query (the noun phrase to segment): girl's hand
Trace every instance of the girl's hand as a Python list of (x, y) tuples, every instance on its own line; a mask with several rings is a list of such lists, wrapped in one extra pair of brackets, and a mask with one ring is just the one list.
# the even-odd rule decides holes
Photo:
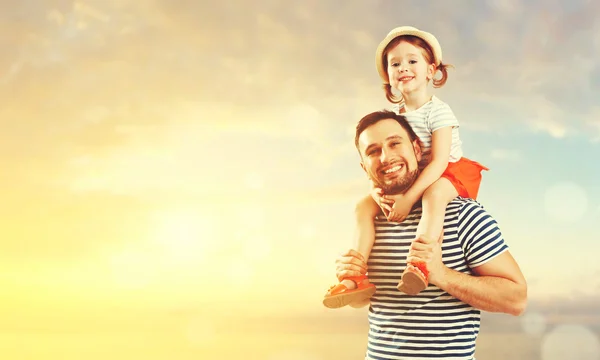
[(376, 185), (371, 181), (371, 190), (370, 194), (373, 199), (379, 206), (382, 210), (386, 218), (392, 210), (392, 206), (395, 200), (384, 197), (383, 190), (374, 186)]
[(403, 194), (397, 195), (382, 195), (385, 201), (393, 200), (393, 203), (390, 210), (388, 215), (386, 215), (388, 221), (399, 222), (404, 221), (412, 209), (414, 202), (407, 197)]

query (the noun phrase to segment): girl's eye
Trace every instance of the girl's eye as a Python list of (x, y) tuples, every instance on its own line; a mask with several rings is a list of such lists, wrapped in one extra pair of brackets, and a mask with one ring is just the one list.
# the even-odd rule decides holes
[(414, 64), (418, 62), (415, 60), (410, 60), (409, 62), (410, 64)]
[(391, 66), (394, 67), (399, 66), (399, 63), (392, 63)]

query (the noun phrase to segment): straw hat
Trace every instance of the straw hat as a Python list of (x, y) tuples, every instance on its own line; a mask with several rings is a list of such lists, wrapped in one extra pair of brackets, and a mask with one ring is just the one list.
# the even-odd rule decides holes
[(433, 61), (436, 66), (439, 66), (442, 60), (442, 49), (436, 37), (429, 33), (410, 26), (402, 26), (396, 28), (389, 32), (387, 36), (381, 42), (377, 48), (376, 53), (376, 62), (377, 70), (384, 83), (388, 85), (389, 81), (387, 71), (384, 67), (383, 56), (383, 52), (387, 45), (394, 39), (400, 36), (407, 35), (418, 37), (425, 41), (431, 48), (434, 57)]

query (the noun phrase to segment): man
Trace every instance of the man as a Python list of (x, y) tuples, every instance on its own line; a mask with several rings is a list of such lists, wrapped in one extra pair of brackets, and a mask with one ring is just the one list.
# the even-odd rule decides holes
[[(519, 316), (525, 309), (527, 300), (527, 285), (522, 273), (509, 251), (495, 220), (474, 200), (457, 197), (448, 206), (446, 210), (443, 240), (419, 238), (412, 244), (421, 212), (420, 204), (415, 205), (408, 217), (401, 224), (376, 220), (376, 240), (368, 262), (369, 279), (376, 287), (376, 292), (370, 299), (349, 304), (358, 308), (369, 304), (369, 329), (366, 359), (437, 359), (474, 360), (475, 344), (480, 326), (480, 311), (500, 312)], [(418, 165), (421, 155), (419, 140), (403, 116), (387, 111), (378, 111), (361, 118), (356, 130), (356, 145), (361, 157), (361, 166), (375, 183), (394, 193), (403, 193), (412, 186), (419, 173)], [(420, 261), (427, 263), (430, 287), (415, 296), (410, 296), (397, 290), (397, 279), (401, 276), (407, 262)], [(337, 259), (336, 274), (339, 279), (365, 274), (367, 267), (364, 259), (357, 251), (351, 250)], [(383, 171), (393, 165), (402, 167), (395, 178), (384, 177)]]

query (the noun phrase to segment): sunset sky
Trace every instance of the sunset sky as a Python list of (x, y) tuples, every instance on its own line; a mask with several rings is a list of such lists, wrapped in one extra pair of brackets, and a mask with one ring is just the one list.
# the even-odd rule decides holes
[(600, 295), (599, 235), (596, 227), (600, 220), (600, 35), (600, 4), (592, 1), (446, 1), (208, 1), (111, 0), (81, 1), (1, 0), (0, 5), (0, 160), (5, 167), (0, 178), (0, 319), (0, 332), (42, 329), (77, 329), (96, 313), (98, 326), (118, 326), (120, 315), (143, 320), (145, 311), (189, 311), (216, 316), (223, 313), (272, 316), (328, 314), (320, 303), (323, 293), (334, 282), (334, 258), (352, 244), (354, 204), (368, 189), (353, 142), (355, 124), (364, 114), (387, 107), (373, 59), (378, 42), (394, 27), (407, 24), (434, 33), (442, 45), (445, 62), (453, 64), (447, 85), (433, 92), (452, 107), (460, 123), (465, 155), (487, 165), (478, 199), (496, 218), (514, 255), (528, 279), (531, 300)]

